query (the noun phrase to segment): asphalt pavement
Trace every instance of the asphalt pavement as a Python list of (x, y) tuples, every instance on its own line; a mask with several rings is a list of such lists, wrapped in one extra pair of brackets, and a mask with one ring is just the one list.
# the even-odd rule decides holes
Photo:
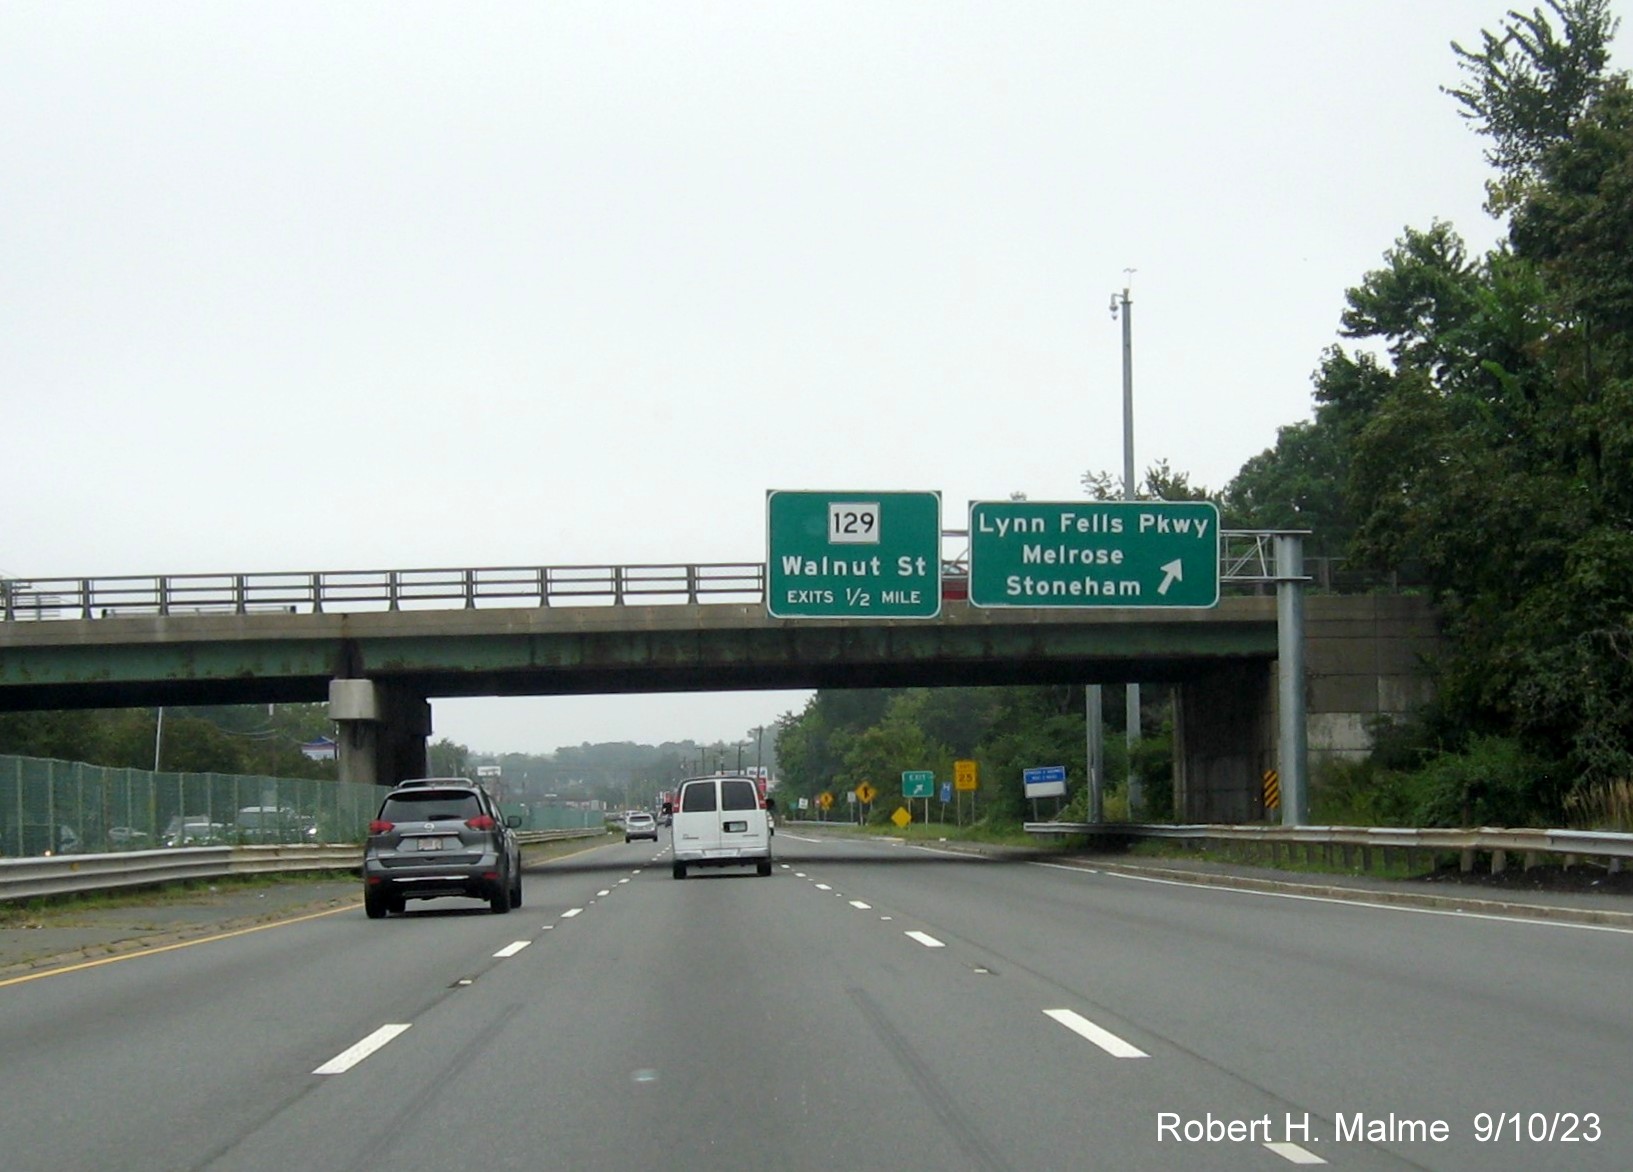
[[(1516, 870), (1502, 877), (1445, 873), (1418, 879), (1387, 879), (1371, 876), (1290, 871), (1197, 857), (1143, 858), (1126, 854), (1061, 853), (955, 843), (923, 844), (945, 849), (1024, 858), (1127, 874), (1154, 881), (1191, 883), (1484, 914), (1563, 920), (1633, 928), (1633, 874), (1581, 870), (1569, 876), (1553, 869), (1528, 873)], [(32, 912), (0, 911), (0, 976), (169, 945), (203, 936), (249, 929), (278, 920), (355, 908), (361, 914), (361, 890), (356, 880), (322, 880), (247, 887), (223, 883), (145, 903), (112, 906), (64, 905)]]

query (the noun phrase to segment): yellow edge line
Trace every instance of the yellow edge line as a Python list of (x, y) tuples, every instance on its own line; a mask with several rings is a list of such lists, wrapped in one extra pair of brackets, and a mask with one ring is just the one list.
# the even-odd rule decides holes
[(302, 922), (346, 911), (355, 910), (361, 904), (353, 903), (343, 906), (268, 923), (166, 945), (143, 949), (0, 980), (0, 989), (52, 976), (56, 976), (124, 961), (232, 938), (269, 929)]

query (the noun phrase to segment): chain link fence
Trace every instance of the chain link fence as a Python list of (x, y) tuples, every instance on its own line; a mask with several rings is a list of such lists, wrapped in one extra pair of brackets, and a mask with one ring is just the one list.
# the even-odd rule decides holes
[(159, 773), (133, 768), (112, 768), (74, 762), (0, 755), (0, 856), (18, 857), (229, 844), (363, 843), (369, 822), (387, 791), (385, 787), (336, 781), (204, 773)]

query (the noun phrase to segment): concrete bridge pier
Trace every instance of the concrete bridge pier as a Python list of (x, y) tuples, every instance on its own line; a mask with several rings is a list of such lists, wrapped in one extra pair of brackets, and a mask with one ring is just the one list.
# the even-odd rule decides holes
[(429, 701), (399, 685), (388, 685), (365, 679), (336, 679), (330, 681), (329, 717), (339, 723), (339, 779), (343, 781), (389, 786), (408, 778), (428, 775), (427, 739), (432, 731)]

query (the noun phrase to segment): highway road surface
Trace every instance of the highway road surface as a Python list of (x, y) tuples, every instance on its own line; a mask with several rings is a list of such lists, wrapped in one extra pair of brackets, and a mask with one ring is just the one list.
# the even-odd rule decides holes
[(0, 1165), (6, 1172), (351, 1169), (979, 1170), (1112, 1169), (1626, 1169), (1633, 1166), (1632, 932), (1610, 927), (1426, 911), (1159, 882), (1070, 865), (988, 859), (889, 842), (833, 839), (784, 828), (772, 877), (721, 869), (672, 880), (667, 842), (603, 845), (528, 871), (524, 907), (501, 917), (465, 900), (412, 903), (408, 915), (369, 922), (359, 905), (172, 947), (0, 978)]

